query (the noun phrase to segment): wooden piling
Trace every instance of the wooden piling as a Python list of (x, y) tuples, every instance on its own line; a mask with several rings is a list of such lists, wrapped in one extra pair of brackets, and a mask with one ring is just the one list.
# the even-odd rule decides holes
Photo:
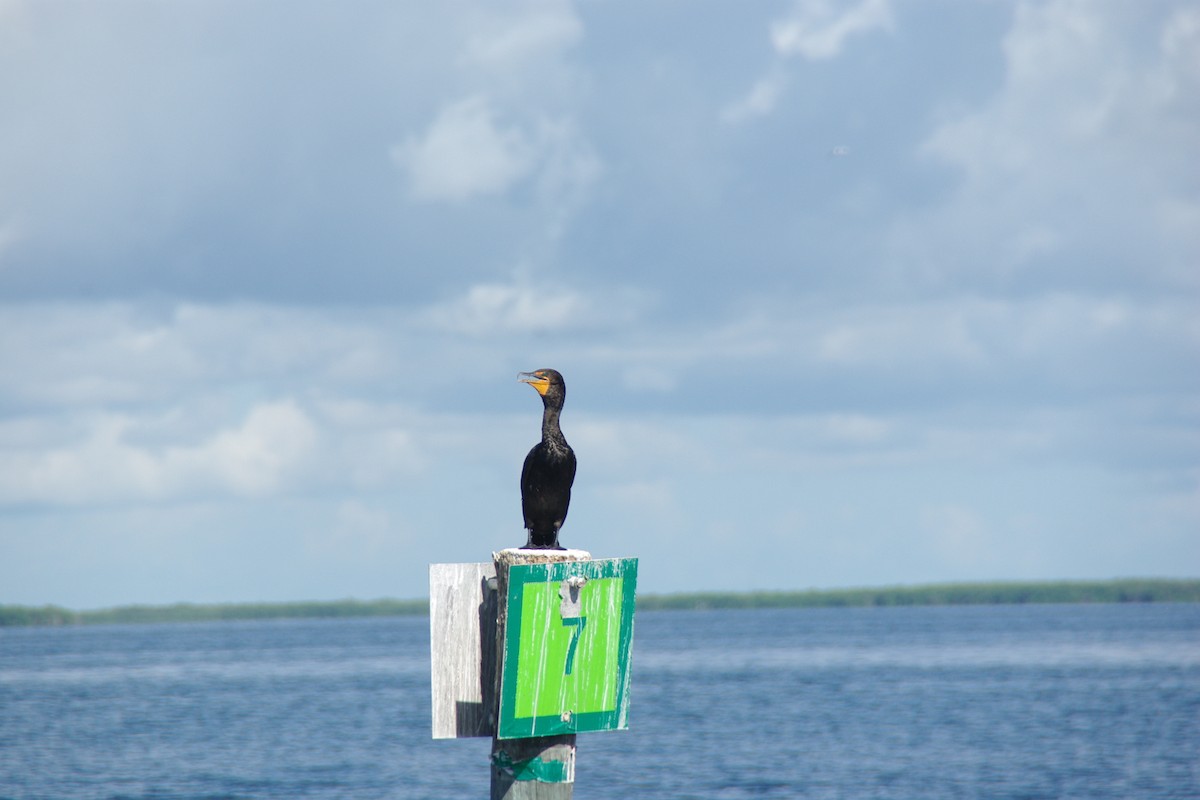
[(493, 737), (490, 768), (492, 800), (570, 800), (574, 788), (576, 733), (627, 729), (630, 667), (637, 574), (637, 558), (592, 560), (588, 552), (511, 549), (494, 553), (490, 564), (430, 564), (431, 730), (433, 738)]
[[(491, 800), (570, 800), (573, 794), (576, 748), (576, 735), (570, 734), (553, 736), (516, 739), (493, 738), (491, 761)], [(532, 550), (511, 548), (493, 553), (499, 599), (507, 597), (509, 568), (518, 565), (591, 560), (590, 553), (580, 550)], [(495, 697), (499, 697), (503, 666), (502, 661), (508, 614), (507, 603), (499, 602), (496, 630), (497, 658)]]

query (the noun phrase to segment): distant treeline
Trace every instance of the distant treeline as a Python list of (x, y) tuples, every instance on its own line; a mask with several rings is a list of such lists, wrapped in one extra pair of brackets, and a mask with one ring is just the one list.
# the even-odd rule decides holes
[[(661, 595), (638, 595), (637, 606), (642, 611), (727, 609), (872, 607), (994, 604), (1200, 602), (1200, 579), (1122, 579), (1105, 581), (970, 583), (904, 587), (735, 593), (696, 593)], [(427, 600), (388, 600), (200, 605), (128, 606), (92, 611), (75, 611), (55, 606), (0, 606), (0, 626), (122, 624), (299, 618), (339, 618), (380, 616), (427, 615)]]
[(162, 606), (136, 605), (89, 611), (74, 611), (56, 606), (31, 607), (21, 606), (0, 606), (0, 626), (25, 625), (78, 625), (221, 621), (302, 618), (339, 618), (379, 616), (422, 615), (428, 613), (428, 602), (424, 600), (385, 600), (359, 601), (353, 600), (276, 603), (222, 604), (178, 604)]
[(1122, 579), (1103, 581), (970, 583), (898, 587), (825, 590), (679, 594), (637, 597), (638, 610), (687, 610), (714, 609), (878, 607), (909, 606), (1065, 603), (1200, 602), (1200, 580), (1144, 579)]

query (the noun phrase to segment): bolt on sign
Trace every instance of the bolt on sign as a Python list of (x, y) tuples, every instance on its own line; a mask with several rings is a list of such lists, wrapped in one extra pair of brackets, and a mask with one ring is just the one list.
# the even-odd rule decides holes
[(508, 617), (503, 650), (497, 738), (511, 739), (628, 728), (629, 669), (636, 592), (637, 558), (600, 560), (518, 565), (509, 568), (507, 600)]

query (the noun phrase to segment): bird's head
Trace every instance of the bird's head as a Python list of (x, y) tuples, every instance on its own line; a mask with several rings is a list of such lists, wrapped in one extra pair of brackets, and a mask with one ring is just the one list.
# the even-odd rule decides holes
[(562, 375), (554, 369), (539, 369), (531, 372), (524, 372), (519, 374), (519, 380), (532, 386), (543, 398), (550, 397), (565, 397), (565, 385)]

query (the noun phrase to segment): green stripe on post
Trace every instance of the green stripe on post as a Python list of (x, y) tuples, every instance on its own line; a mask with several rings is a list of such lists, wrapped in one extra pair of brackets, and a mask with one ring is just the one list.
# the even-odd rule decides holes
[(517, 781), (538, 781), (544, 783), (565, 783), (570, 782), (567, 766), (563, 761), (545, 760), (539, 757), (535, 757), (521, 761), (514, 761), (505, 753), (496, 753), (493, 758), (493, 763), (497, 768), (511, 776)]

